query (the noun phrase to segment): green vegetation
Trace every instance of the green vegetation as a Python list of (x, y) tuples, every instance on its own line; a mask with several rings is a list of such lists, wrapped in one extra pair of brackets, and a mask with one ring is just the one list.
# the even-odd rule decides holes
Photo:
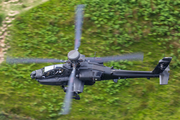
[(1, 26), (4, 18), (4, 14), (2, 13), (0, 13), (0, 26)]
[(0, 120), (33, 120), (35, 119), (31, 119), (30, 117), (24, 117), (12, 114), (9, 114), (2, 112), (0, 114)]
[(61, 108), (65, 94), (59, 86), (49, 86), (41, 85), (36, 81), (30, 79), (30, 73), (35, 70), (51, 64), (25, 64), (9, 65), (4, 62), (0, 67), (0, 82), (1, 86), (0, 91), (0, 103), (1, 109), (7, 113), (17, 114), (23, 116), (29, 116), (38, 120), (52, 119), (65, 120), (73, 119), (78, 120), (107, 120), (111, 119), (132, 120), (149, 120), (153, 119), (160, 120), (171, 120), (180, 118), (180, 113), (179, 109), (180, 105), (179, 99), (180, 87), (179, 77), (180, 63), (179, 57), (180, 49), (180, 25), (180, 15), (179, 0), (126, 0), (90, 0), (60, 0), (51, 0), (26, 12), (19, 15), (13, 23), (14, 26), (10, 28), (11, 32), (11, 37), (6, 41), (11, 47), (7, 52), (8, 55), (16, 57), (28, 57), (51, 58), (67, 59), (67, 53), (74, 48), (74, 9), (77, 4), (86, 4), (81, 45), (78, 51), (87, 56), (93, 56), (96, 50), (98, 56), (107, 56), (140, 51), (144, 53), (144, 62), (136, 61), (137, 62), (128, 61), (114, 62), (106, 63), (106, 66), (113, 66), (118, 69), (137, 70), (153, 70), (157, 63), (164, 55), (173, 57), (170, 67), (171, 67), (169, 85), (160, 86), (158, 78), (154, 78), (149, 80), (140, 78), (123, 80), (119, 80), (117, 84), (112, 81), (105, 81), (97, 82), (92, 86), (85, 86), (84, 91), (81, 95), (81, 101), (73, 100), (72, 109), (70, 114), (65, 116), (56, 116)]

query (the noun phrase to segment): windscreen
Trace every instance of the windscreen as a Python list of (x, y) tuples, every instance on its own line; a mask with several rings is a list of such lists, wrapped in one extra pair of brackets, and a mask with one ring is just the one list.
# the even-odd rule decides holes
[(50, 70), (54, 69), (54, 65), (50, 65), (52, 66), (48, 66), (44, 67), (44, 72), (46, 72)]

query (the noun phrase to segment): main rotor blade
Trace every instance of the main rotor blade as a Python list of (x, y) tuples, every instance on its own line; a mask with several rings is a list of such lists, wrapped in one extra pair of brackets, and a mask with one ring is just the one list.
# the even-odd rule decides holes
[(64, 100), (64, 104), (61, 112), (59, 113), (62, 115), (68, 114), (70, 110), (72, 99), (73, 90), (72, 92), (73, 88), (72, 90), (73, 86), (73, 81), (74, 83), (76, 68), (74, 63), (73, 68), (73, 69), (69, 78), (68, 87), (67, 92), (66, 90), (66, 95)]
[(115, 56), (101, 57), (95, 57), (97, 58), (91, 57), (86, 57), (85, 59), (90, 62), (96, 62), (100, 63), (105, 62), (113, 61), (128, 60), (143, 60), (143, 53), (135, 53), (131, 54), (128, 54), (119, 56)]
[(76, 21), (75, 26), (75, 43), (74, 50), (78, 50), (78, 49), (80, 46), (81, 33), (82, 31), (81, 32), (83, 20), (83, 8), (86, 6), (82, 5), (78, 5), (76, 9), (76, 14), (75, 23)]
[(54, 63), (65, 62), (67, 61), (55, 59), (44, 59), (34, 58), (36, 59), (32, 58), (27, 59), (29, 58), (13, 58), (7, 57), (6, 60), (6, 62), (10, 64), (17, 63)]

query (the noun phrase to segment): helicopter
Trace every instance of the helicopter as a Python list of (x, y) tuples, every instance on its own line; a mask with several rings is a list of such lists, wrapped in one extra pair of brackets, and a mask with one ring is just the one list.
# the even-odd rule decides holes
[(85, 55), (79, 53), (78, 50), (80, 46), (81, 32), (82, 25), (83, 21), (83, 12), (85, 5), (78, 5), (76, 8), (76, 14), (75, 21), (76, 19), (75, 32), (75, 42), (74, 49), (69, 52), (67, 56), (69, 60), (48, 59), (32, 58), (28, 59), (24, 58), (7, 58), (6, 61), (8, 63), (64, 63), (62, 64), (57, 64), (43, 67), (43, 68), (34, 71), (30, 74), (31, 78), (37, 80), (40, 84), (47, 85), (53, 85), (62, 86), (63, 89), (66, 93), (64, 101), (64, 105), (60, 114), (64, 115), (69, 113), (72, 100), (73, 99), (80, 100), (80, 98), (79, 94), (83, 92), (84, 85), (91, 85), (95, 84), (96, 81), (107, 80), (113, 80), (116, 84), (118, 81), (118, 79), (135, 78), (145, 78), (149, 79), (153, 77), (159, 77), (160, 83), (161, 85), (168, 84), (169, 76), (169, 65), (172, 59), (172, 57), (166, 57), (162, 58), (154, 69), (155, 70), (149, 71), (135, 71), (116, 69), (115, 70), (113, 66), (111, 67), (107, 67), (103, 65), (103, 63), (112, 61), (127, 60), (142, 60), (143, 58), (143, 53), (135, 53), (123, 55), (103, 57), (85, 57)]

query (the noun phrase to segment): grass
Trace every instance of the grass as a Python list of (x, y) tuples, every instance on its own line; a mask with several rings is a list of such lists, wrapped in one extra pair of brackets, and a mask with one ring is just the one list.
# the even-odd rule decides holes
[(0, 114), (0, 119), (3, 120), (33, 120), (35, 119), (31, 119), (30, 117), (24, 117), (13, 114), (2, 112)]
[[(143, 0), (136, 3), (123, 1), (119, 2), (114, 0), (108, 1), (84, 1), (52, 0), (45, 3), (19, 15), (13, 23), (13, 25), (10, 29), (11, 33), (11, 40), (5, 40), (11, 47), (7, 52), (8, 55), (16, 57), (27, 57), (50, 58), (67, 59), (67, 53), (74, 48), (74, 7), (79, 4), (87, 4), (85, 11), (85, 16), (83, 25), (81, 45), (78, 51), (87, 56), (93, 57), (95, 52), (97, 56), (105, 56), (121, 54), (135, 52), (139, 51), (144, 52), (144, 61), (118, 62), (112, 62), (104, 64), (107, 66), (113, 66), (118, 69), (152, 71), (157, 64), (159, 60), (165, 56), (172, 56), (173, 58), (170, 67), (171, 67), (169, 85), (160, 86), (158, 78), (151, 78), (150, 80), (139, 78), (123, 80), (119, 80), (117, 84), (112, 81), (101, 81), (97, 82), (92, 86), (85, 86), (84, 91), (81, 95), (81, 101), (73, 100), (72, 108), (70, 114), (65, 116), (56, 116), (61, 109), (65, 93), (59, 86), (49, 86), (41, 85), (35, 81), (30, 79), (30, 73), (35, 70), (51, 64), (52, 63), (40, 64), (25, 64), (9, 65), (4, 62), (0, 67), (0, 82), (1, 86), (0, 91), (1, 98), (0, 103), (1, 109), (7, 113), (17, 114), (21, 116), (28, 116), (40, 120), (48, 119), (61, 120), (59, 119), (67, 120), (71, 119), (82, 120), (86, 119), (103, 120), (115, 119), (128, 120), (142, 120), (146, 119), (167, 120), (179, 119), (179, 87), (180, 83), (177, 79), (180, 77), (179, 70), (178, 46), (179, 42), (178, 29), (177, 23), (178, 18), (166, 25), (167, 19), (160, 18), (158, 14), (172, 18), (177, 18), (176, 12), (180, 9), (175, 7), (179, 5), (179, 1), (169, 1), (169, 6), (165, 7), (167, 4), (160, 1), (155, 1), (151, 4)], [(160, 9), (164, 7), (167, 10), (166, 12)], [(155, 12), (149, 9), (155, 7)], [(164, 27), (169, 25), (169, 28)]]
[[(41, 0), (37, 0), (33, 1), (29, 0), (24, 0), (22, 1), (20, 0), (16, 2), (12, 2), (8, 3), (9, 7), (6, 7), (2, 8), (3, 5), (0, 5), (0, 26), (1, 26), (3, 19), (4, 21), (5, 16), (7, 16), (7, 14), (11, 11), (16, 11), (23, 12), (31, 8), (32, 7), (34, 7), (38, 5), (43, 3), (45, 1)], [(3, 4), (3, 2), (7, 2), (10, 0), (3, 0), (5, 1), (0, 1), (0, 4)], [(18, 4), (18, 3), (22, 3), (23, 4)]]

